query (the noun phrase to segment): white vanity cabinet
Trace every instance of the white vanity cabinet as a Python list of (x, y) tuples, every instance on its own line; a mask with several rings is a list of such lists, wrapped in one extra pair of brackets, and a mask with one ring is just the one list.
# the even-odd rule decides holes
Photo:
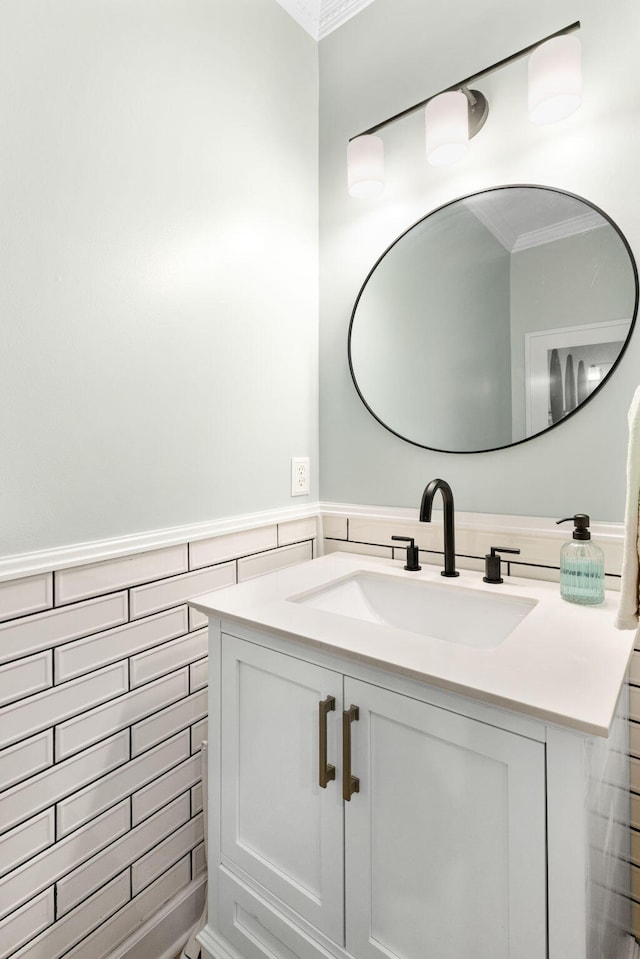
[(342, 678), (338, 673), (224, 634), (222, 642), (221, 695), (221, 858), (230, 869), (238, 868), (332, 940), (342, 945), (344, 932), (343, 843), (344, 817), (338, 782), (334, 778), (325, 790), (318, 785), (319, 703), (332, 697), (335, 710), (325, 725), (330, 735), (326, 753), (336, 762), (339, 752), (336, 717), (342, 713)]
[(360, 780), (360, 792), (345, 806), (345, 922), (347, 951), (363, 959), (419, 959), (432, 955), (444, 959), (472, 956), (476, 959), (546, 959), (545, 769), (543, 744), (389, 690), (345, 677), (345, 705), (358, 704), (359, 720), (352, 727), (352, 765)]
[[(545, 743), (299, 658), (303, 650), (287, 653), (264, 646), (266, 636), (249, 641), (224, 633), (220, 639), (220, 895), (215, 929), (246, 959), (347, 953), (359, 959), (464, 959), (542, 959), (546, 957)], [(343, 799), (344, 785), (353, 775), (356, 792)], [(333, 766), (333, 777), (320, 786), (322, 771)], [(217, 880), (214, 861), (209, 865), (212, 886)]]
[(563, 603), (554, 584), (513, 581), (492, 593), (477, 574), (465, 571), (450, 589), (453, 604), (463, 589), (527, 604), (528, 613), (495, 648), (479, 648), (308, 606), (298, 600), (364, 572), (442, 589), (438, 570), (424, 569), (407, 580), (403, 567), (370, 557), (334, 554), (198, 598), (193, 604), (209, 616), (209, 770), (208, 923), (199, 936), (206, 959), (623, 959), (627, 954), (630, 920), (628, 707), (624, 679), (634, 637), (613, 629), (614, 596), (595, 610)]

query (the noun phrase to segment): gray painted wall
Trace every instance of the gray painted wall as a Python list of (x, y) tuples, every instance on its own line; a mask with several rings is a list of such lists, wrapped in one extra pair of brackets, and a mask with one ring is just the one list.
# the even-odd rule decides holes
[(463, 205), (456, 205), (439, 212), (411, 231), (383, 258), (362, 292), (352, 327), (352, 360), (358, 385), (367, 402), (385, 424), (405, 438), (441, 449), (469, 449), (498, 447), (511, 441), (510, 259), (507, 251)]
[(317, 45), (274, 0), (111, 0), (107, 3), (66, 0), (5, 0), (0, 7), (0, 129), (1, 283), (0, 556), (290, 505), (290, 455), (310, 455), (317, 476)]
[[(367, 413), (351, 384), (346, 355), (347, 327), (353, 303), (366, 274), (381, 252), (409, 225), (448, 200), (501, 183), (537, 183), (569, 190), (594, 201), (619, 224), (637, 255), (640, 248), (640, 209), (635, 201), (640, 142), (632, 135), (637, 123), (637, 89), (640, 70), (633, 43), (640, 29), (640, 6), (633, 0), (545, 0), (526, 6), (506, 0), (451, 6), (449, 0), (377, 0), (320, 44), (321, 108), (321, 496), (328, 501), (417, 507), (425, 482), (440, 475), (451, 482), (458, 507), (463, 510), (550, 516), (586, 511), (598, 520), (620, 521), (624, 510), (627, 429), (626, 414), (640, 375), (640, 340), (636, 334), (615, 376), (582, 412), (546, 435), (504, 451), (468, 455), (436, 453), (409, 445), (390, 434)], [(424, 159), (423, 122), (418, 114), (385, 130), (387, 182), (383, 196), (363, 202), (347, 196), (345, 154), (348, 137), (580, 18), (584, 58), (584, 95), (582, 109), (562, 123), (542, 128), (529, 123), (526, 108), (526, 60), (513, 64), (478, 84), (490, 101), (490, 117), (462, 163), (450, 168), (429, 168)]]

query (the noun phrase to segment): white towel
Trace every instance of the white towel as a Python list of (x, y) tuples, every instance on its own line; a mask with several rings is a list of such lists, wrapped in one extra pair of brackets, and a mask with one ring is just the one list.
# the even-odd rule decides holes
[(621, 590), (615, 626), (620, 629), (637, 629), (639, 621), (639, 554), (640, 544), (638, 539), (639, 529), (640, 485), (640, 386), (635, 393), (628, 413), (629, 435), (627, 466), (627, 489), (625, 515), (625, 537), (622, 570)]

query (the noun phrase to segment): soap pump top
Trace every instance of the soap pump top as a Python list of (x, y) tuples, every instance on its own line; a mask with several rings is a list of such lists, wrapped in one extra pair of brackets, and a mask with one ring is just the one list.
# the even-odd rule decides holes
[(573, 516), (557, 521), (557, 525), (562, 523), (571, 521), (575, 524), (573, 532), (573, 539), (578, 540), (591, 540), (591, 533), (589, 529), (590, 519), (588, 514), (577, 513)]
[(559, 523), (570, 521), (574, 523), (572, 539), (563, 545), (560, 555), (560, 595), (567, 601), (585, 605), (596, 605), (604, 602), (604, 555), (602, 549), (591, 540), (591, 533), (589, 528), (590, 518), (587, 514), (579, 513), (558, 522)]

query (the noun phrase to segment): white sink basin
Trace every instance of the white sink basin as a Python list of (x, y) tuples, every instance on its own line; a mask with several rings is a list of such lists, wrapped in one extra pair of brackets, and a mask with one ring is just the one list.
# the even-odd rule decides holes
[(538, 603), (532, 599), (502, 595), (456, 585), (360, 571), (301, 595), (290, 597), (290, 601), (351, 618), (381, 624), (450, 642), (491, 650), (500, 645)]

